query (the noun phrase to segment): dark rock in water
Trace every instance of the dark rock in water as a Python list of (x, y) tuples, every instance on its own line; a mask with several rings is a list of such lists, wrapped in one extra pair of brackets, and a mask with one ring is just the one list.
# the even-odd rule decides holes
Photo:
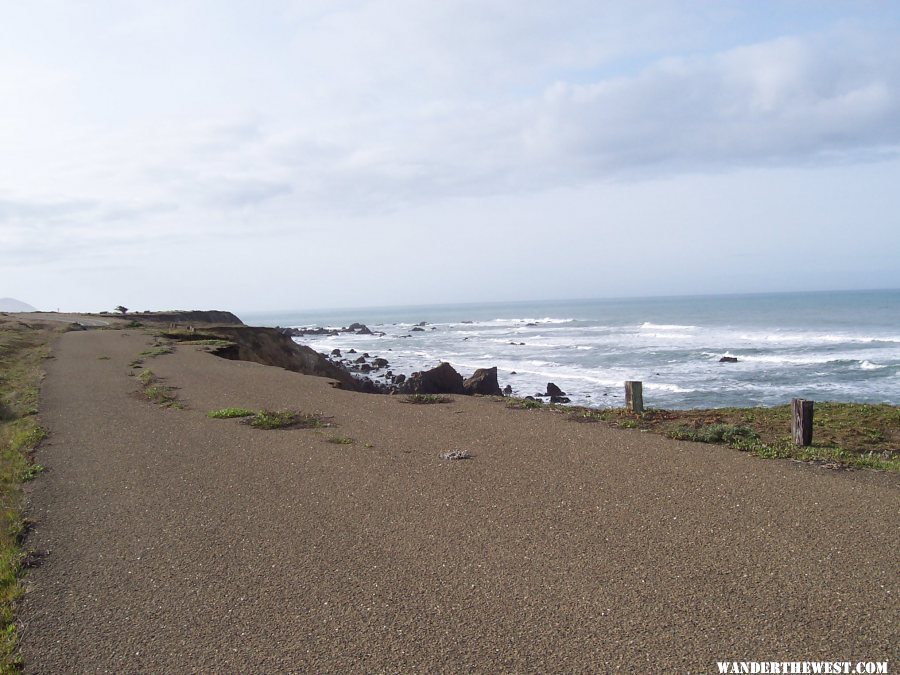
[(728, 356), (724, 356), (719, 359), (720, 364), (721, 363), (734, 363), (738, 362), (738, 358), (736, 357)]
[(398, 385), (404, 383), (406, 379), (406, 375), (404, 374), (398, 374), (400, 375), (396, 375), (393, 379), (393, 383)]
[(357, 353), (355, 349), (351, 348), (347, 353), (349, 354), (353, 354)]
[(370, 357), (369, 353), (365, 352), (361, 355), (365, 358), (370, 358)]
[(551, 396), (550, 398), (550, 402), (553, 403), (569, 403), (570, 401), (569, 397), (563, 396)]
[(422, 321), (416, 324), (417, 327), (422, 327), (428, 325), (426, 321)]
[(392, 378), (394, 374), (392, 370), (388, 370), (387, 372), (386, 370), (385, 377), (387, 377)]
[(341, 357), (342, 355), (341, 350), (336, 348), (332, 350), (331, 355), (337, 357)]
[(365, 363), (366, 359), (365, 360), (365, 356), (359, 356), (354, 362), (358, 364), (360, 364)]
[(472, 324), (475, 322), (471, 320), (465, 320), (460, 323), (465, 324)]
[(506, 385), (503, 390), (503, 395), (508, 397), (512, 395), (512, 389), (511, 385)]
[(367, 363), (362, 363), (359, 367), (360, 372), (369, 372), (373, 369), (371, 365)]
[(380, 357), (373, 360), (372, 365), (376, 368), (382, 368), (387, 367), (389, 362), (385, 359)]
[(431, 327), (431, 329), (429, 329), (433, 331), (436, 330), (438, 329), (435, 327)]
[(411, 329), (412, 332), (424, 332), (424, 328), (423, 328), (416, 326)]
[(529, 327), (533, 327), (538, 325), (539, 324), (532, 322), (526, 323), (526, 326)]
[(337, 330), (320, 327), (311, 328), (309, 327), (304, 327), (300, 328), (287, 328), (279, 329), (285, 334), (294, 337), (312, 335), (323, 336), (321, 335), (335, 336), (339, 334)]
[(464, 381), (464, 385), (465, 393), (469, 395), (479, 394), (482, 395), (501, 395), (501, 391), (497, 379), (497, 367), (477, 369), (473, 375)]
[(562, 397), (566, 395), (558, 386), (551, 382), (547, 384), (547, 391), (546, 395), (553, 397), (553, 396)]
[(511, 371), (510, 374), (513, 375), (517, 375), (517, 371)]
[(465, 394), (464, 382), (462, 377), (450, 364), (443, 362), (438, 366), (428, 371), (413, 373), (404, 384), (403, 392), (413, 394)]
[(365, 325), (360, 323), (353, 323), (344, 330), (347, 332), (354, 332), (360, 334), (364, 334), (371, 335), (372, 331)]

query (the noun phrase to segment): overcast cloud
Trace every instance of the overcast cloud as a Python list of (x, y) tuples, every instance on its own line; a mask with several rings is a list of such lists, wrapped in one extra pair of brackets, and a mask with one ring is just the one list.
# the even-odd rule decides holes
[[(646, 294), (900, 286), (900, 198), (897, 193), (900, 140), (900, 12), (893, 3), (731, 2), (408, 2), (402, 1), (270, 2), (72, 2), (7, 3), (0, 29), (0, 293), (48, 308), (90, 309), (119, 304), (165, 307), (201, 305), (238, 309)], [(476, 281), (456, 279), (466, 256), (493, 259)], [(616, 280), (630, 260), (654, 271), (632, 287)], [(815, 257), (783, 260), (783, 249), (812, 240)]]

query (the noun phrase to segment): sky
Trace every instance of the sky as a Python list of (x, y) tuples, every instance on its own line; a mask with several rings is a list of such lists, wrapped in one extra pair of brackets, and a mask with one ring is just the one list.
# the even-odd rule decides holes
[(583, 0), (257, 0), (251, 1), (0, 0), (0, 293), (46, 310), (177, 309), (275, 310), (491, 301), (900, 287), (900, 2)]

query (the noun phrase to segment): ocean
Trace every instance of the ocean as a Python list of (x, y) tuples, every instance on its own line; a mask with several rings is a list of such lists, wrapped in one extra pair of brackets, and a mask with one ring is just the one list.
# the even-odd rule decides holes
[[(342, 327), (358, 321), (386, 335), (303, 336), (296, 340), (328, 355), (334, 347), (387, 358), (395, 374), (427, 369), (445, 360), (466, 377), (478, 368), (497, 366), (500, 386), (511, 385), (515, 395), (524, 396), (546, 391), (547, 382), (556, 383), (576, 404), (597, 407), (621, 407), (624, 403), (624, 380), (642, 380), (646, 407), (675, 409), (783, 404), (798, 396), (812, 400), (900, 404), (900, 290), (797, 293), (493, 303), (371, 308), (243, 314), (246, 323), (287, 327)], [(724, 355), (738, 358), (736, 363), (719, 362)], [(425, 322), (424, 331), (411, 331), (419, 322)]]

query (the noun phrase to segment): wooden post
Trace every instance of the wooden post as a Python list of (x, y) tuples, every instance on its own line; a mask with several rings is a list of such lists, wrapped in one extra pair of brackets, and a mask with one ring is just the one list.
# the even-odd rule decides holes
[(793, 442), (799, 446), (808, 446), (812, 444), (813, 428), (813, 414), (814, 402), (802, 399), (793, 399), (791, 404), (792, 418), (791, 427)]
[(625, 381), (625, 388), (626, 409), (636, 413), (643, 413), (642, 381)]

